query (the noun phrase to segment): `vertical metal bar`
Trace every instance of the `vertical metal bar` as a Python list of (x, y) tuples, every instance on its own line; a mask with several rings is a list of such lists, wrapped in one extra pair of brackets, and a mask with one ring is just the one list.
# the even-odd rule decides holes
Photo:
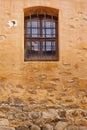
[(44, 22), (45, 34), (45, 60), (46, 58), (46, 12), (44, 15)]
[[(31, 17), (31, 13), (30, 15), (30, 37), (32, 37), (32, 24)], [(30, 55), (32, 61), (32, 41), (30, 39), (30, 47), (29, 51), (30, 49)]]
[(51, 36), (52, 38), (51, 45), (52, 57), (53, 59), (53, 17), (52, 15), (51, 26)]
[[(42, 44), (43, 40), (41, 39), (40, 41), (40, 61), (42, 58)], [(42, 30), (42, 18), (40, 18), (40, 39), (41, 37), (42, 39), (42, 33), (43, 35)]]
[(37, 16), (36, 20), (37, 24), (36, 22), (37, 28), (36, 26), (37, 34), (37, 38), (38, 36), (38, 13), (37, 11)]
[(39, 32), (38, 21), (38, 11), (37, 13), (37, 38), (39, 36)]

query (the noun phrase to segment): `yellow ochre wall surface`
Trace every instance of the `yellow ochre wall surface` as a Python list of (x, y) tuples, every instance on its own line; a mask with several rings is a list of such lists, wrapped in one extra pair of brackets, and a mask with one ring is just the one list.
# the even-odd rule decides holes
[[(0, 80), (2, 81), (1, 86), (5, 87), (5, 93), (3, 94), (1, 98), (10, 94), (14, 96), (19, 96), (19, 94), (21, 98), (25, 98), (29, 95), (27, 91), (30, 87), (31, 88), (35, 89), (40, 87), (43, 90), (38, 90), (41, 91), (41, 95), (38, 94), (36, 98), (38, 99), (43, 97), (42, 95), (46, 96), (46, 92), (45, 92), (44, 88), (50, 88), (48, 87), (57, 88), (59, 92), (63, 90), (61, 89), (66, 89), (69, 87), (72, 89), (76, 87), (76, 89), (81, 89), (86, 88), (87, 84), (87, 1), (85, 0), (0, 0), (0, 35), (6, 36), (4, 40), (0, 40)], [(56, 9), (59, 11), (58, 17), (59, 19), (59, 25), (58, 29), (59, 37), (59, 61), (50, 61), (52, 62), (46, 61), (30, 61), (24, 62), (24, 14), (25, 10), (31, 7), (38, 7), (36, 6), (44, 7), (48, 7)], [(17, 20), (18, 24), (16, 27), (9, 28), (7, 24), (9, 20), (14, 20), (12, 19)], [(17, 88), (17, 85), (22, 85), (24, 89)], [(2, 94), (4, 91), (1, 87)], [(26, 92), (26, 96), (25, 95)]]

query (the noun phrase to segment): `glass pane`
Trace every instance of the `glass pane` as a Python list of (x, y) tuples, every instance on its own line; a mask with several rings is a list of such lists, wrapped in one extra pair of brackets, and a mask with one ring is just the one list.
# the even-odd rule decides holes
[(52, 51), (56, 50), (55, 45), (57, 43), (50, 41), (45, 41), (47, 42), (43, 42), (43, 51)]
[(39, 20), (35, 19), (35, 20), (30, 19), (32, 20), (26, 20), (25, 25), (27, 27), (35, 27), (35, 28), (39, 27), (40, 23), (39, 25)]
[(46, 22), (46, 27), (50, 27), (49, 28), (51, 27), (51, 22)]
[(51, 36), (51, 29), (46, 29), (46, 33), (47, 35), (50, 34)]
[(43, 37), (51, 37), (51, 29), (43, 29)]
[(37, 21), (32, 21), (32, 27), (37, 27), (35, 28), (39, 27), (39, 21), (35, 20)]
[(52, 42), (52, 51), (56, 51), (56, 42)]
[(39, 37), (40, 35), (40, 27), (39, 20), (35, 19), (34, 20), (30, 19), (32, 20), (26, 20), (25, 25), (25, 33), (26, 37)]
[(39, 48), (40, 45), (38, 44), (41, 44), (37, 41), (26, 41), (26, 48), (28, 48), (30, 50), (38, 51), (40, 47)]
[(38, 34), (38, 29), (32, 29), (32, 34)]
[(40, 55), (40, 42), (38, 41), (26, 41), (26, 45), (25, 54), (25, 59), (28, 60), (38, 60), (40, 57), (39, 53)]
[(51, 42), (46, 42), (46, 51), (51, 51)]
[(26, 28), (25, 30), (25, 34), (30, 34), (30, 29)]
[(46, 20), (43, 20), (42, 25), (42, 27), (45, 27), (48, 28), (46, 27), (50, 28), (51, 26), (51, 22)]
[(38, 50), (39, 52), (40, 46), (39, 44), (41, 44), (37, 41), (33, 41), (32, 44), (32, 50), (37, 52)]
[(55, 34), (55, 29), (51, 29), (51, 34)]
[(42, 29), (43, 35), (43, 37), (52, 37), (50, 38), (55, 37), (55, 29)]
[(46, 29), (46, 34), (49, 35), (47, 34), (51, 35), (55, 34), (55, 29)]
[(30, 42), (26, 40), (26, 48), (28, 48), (32, 45), (31, 44)]
[(46, 37), (46, 29), (42, 29), (42, 33), (43, 35), (41, 36)]
[(32, 37), (39, 37), (40, 31), (40, 29), (32, 29)]
[(42, 27), (45, 28), (55, 28), (55, 22), (51, 19), (50, 21), (46, 20), (43, 20), (42, 23)]
[(26, 20), (26, 26), (29, 27), (31, 26), (30, 20)]
[(43, 44), (43, 51), (42, 55), (43, 53), (42, 58), (44, 60), (51, 60), (55, 59), (56, 53), (56, 45), (55, 47), (56, 43), (55, 41), (51, 42), (53, 41), (44, 41)]
[(55, 27), (55, 22), (52, 22), (52, 25), (51, 25), (54, 29)]

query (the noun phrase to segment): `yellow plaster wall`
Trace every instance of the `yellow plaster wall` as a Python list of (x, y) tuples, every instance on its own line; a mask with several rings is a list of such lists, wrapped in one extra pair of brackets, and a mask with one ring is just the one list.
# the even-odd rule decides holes
[[(67, 80), (76, 79), (78, 79), (80, 87), (84, 87), (82, 85), (86, 86), (87, 80), (87, 28), (87, 1), (85, 0), (0, 0), (0, 35), (4, 35), (6, 40), (0, 41), (0, 78), (5, 80), (7, 85), (7, 83), (11, 83), (15, 85), (18, 84), (22, 84), (29, 87), (35, 87), (39, 86), (44, 87), (52, 86), (55, 87), (55, 85), (53, 85), (53, 81), (57, 79), (56, 85), (60, 87), (68, 86), (67, 85)], [(24, 62), (24, 10), (27, 8), (32, 7), (35, 6), (44, 6), (54, 8), (59, 10), (59, 61), (55, 62), (43, 62), (39, 61), (35, 62)], [(9, 28), (7, 24), (9, 20), (13, 20), (14, 19), (18, 21), (18, 25), (17, 27)], [(42, 80), (41, 78), (42, 75)]]

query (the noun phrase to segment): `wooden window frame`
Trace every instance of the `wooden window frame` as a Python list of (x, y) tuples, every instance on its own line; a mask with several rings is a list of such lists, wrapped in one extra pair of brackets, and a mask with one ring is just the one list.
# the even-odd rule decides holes
[[(40, 24), (39, 26), (41, 26), (36, 28), (38, 29), (39, 27), (40, 31), (40, 36), (36, 37), (32, 37), (32, 32), (31, 30), (35, 28), (31, 26), (29, 27), (30, 31), (30, 36), (26, 37), (26, 33), (25, 33), (24, 38), (24, 42), (25, 54), (24, 58), (26, 58), (23, 60), (28, 61), (57, 61), (59, 60), (59, 56), (58, 41), (58, 17), (45, 14), (41, 14), (37, 16), (37, 14), (35, 15), (26, 16), (24, 19), (25, 23), (24, 29), (25, 27), (25, 32), (26, 30), (28, 27), (26, 25), (26, 20), (30, 20), (32, 22), (33, 19), (36, 19), (36, 21), (39, 20)], [(39, 41), (40, 45), (40, 47), (39, 58), (38, 55), (36, 59), (34, 59), (32, 57), (32, 52), (31, 55), (31, 59), (27, 58), (26, 53), (27, 48), (26, 45), (26, 41), (32, 42), (33, 41)], [(52, 58), (50, 55), (50, 58), (46, 59), (48, 58), (43, 58), (42, 54), (43, 52), (43, 46), (42, 42), (45, 42), (45, 53), (46, 51), (46, 44), (47, 46), (46, 42), (49, 41), (51, 42), (51, 46), (52, 46), (52, 41), (55, 42), (55, 56), (52, 55)], [(42, 21), (44, 20), (52, 22), (52, 19), (54, 23), (55, 21), (55, 28), (48, 28), (52, 30), (53, 29), (55, 29), (55, 37), (51, 36), (53, 37), (46, 37), (46, 29), (49, 29), (46, 27), (43, 28), (42, 25)], [(45, 29), (45, 37), (43, 37), (42, 30)], [(51, 49), (51, 51), (53, 51), (52, 48)]]

